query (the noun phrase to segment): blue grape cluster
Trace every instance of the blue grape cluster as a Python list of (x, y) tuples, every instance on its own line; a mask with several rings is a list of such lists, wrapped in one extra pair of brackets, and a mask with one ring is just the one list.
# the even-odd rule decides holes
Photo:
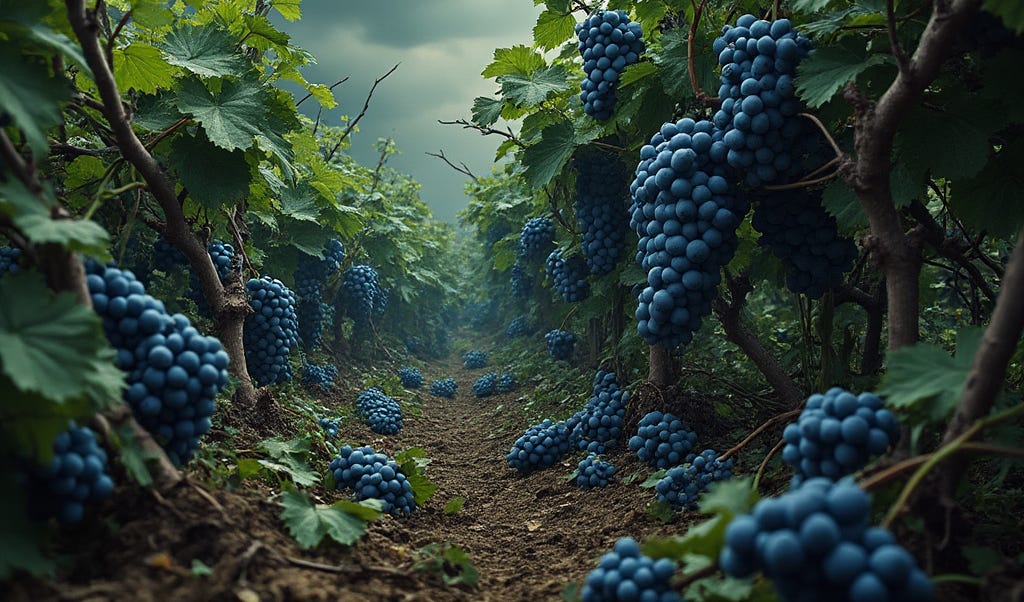
[[(231, 272), (235, 256), (233, 245), (215, 239), (206, 247), (219, 278), (223, 282)], [(199, 280), (195, 273), (190, 271), (189, 278), (190, 282), (186, 297), (194, 301), (199, 315), (209, 317), (213, 314), (200, 285)]]
[(421, 339), (417, 336), (411, 336), (406, 338), (404, 342), (408, 353), (415, 355), (421, 350), (422, 344)]
[(308, 385), (313, 385), (325, 388), (330, 388), (334, 383), (338, 374), (338, 370), (336, 366), (332, 364), (316, 364), (304, 363), (302, 369), (302, 382)]
[(430, 393), (437, 396), (448, 398), (452, 398), (455, 396), (457, 389), (457, 383), (452, 377), (447, 377), (442, 379), (432, 381), (430, 389)]
[(503, 373), (498, 376), (496, 388), (497, 393), (507, 393), (513, 391), (517, 384), (514, 374), (509, 373)]
[(347, 488), (353, 491), (357, 500), (375, 499), (383, 501), (382, 511), (395, 516), (409, 515), (417, 508), (411, 484), (399, 466), (385, 454), (376, 452), (368, 446), (353, 449), (349, 444), (340, 449), (340, 455), (330, 463), (329, 468), (334, 477), (336, 490)]
[(578, 463), (576, 483), (578, 487), (585, 490), (597, 487), (603, 488), (607, 486), (611, 478), (616, 472), (616, 467), (608, 461), (600, 460), (597, 454), (591, 453)]
[(246, 318), (243, 333), (243, 340), (249, 374), (260, 386), (287, 382), (293, 378), (287, 355), (298, 345), (298, 331), (295, 294), (279, 280), (265, 276), (259, 279), (250, 279), (246, 285), (253, 313)]
[(356, 405), (373, 432), (385, 435), (391, 435), (400, 431), (403, 427), (401, 407), (398, 402), (375, 387), (361, 392), (358, 396)]
[(177, 467), (185, 464), (198, 447), (201, 436), (209, 431), (216, 397), (228, 381), (227, 367), (230, 359), (216, 338), (202, 335), (182, 314), (168, 315), (162, 302), (145, 293), (145, 288), (130, 271), (104, 266), (90, 260), (85, 265), (88, 286), (94, 310), (101, 318), (107, 339), (117, 352), (115, 364), (128, 374), (124, 399), (129, 404), (138, 423), (153, 435)]
[(399, 369), (398, 374), (403, 387), (416, 389), (422, 386), (424, 382), (424, 378), (422, 373), (419, 368), (408, 366), (404, 366)]
[(467, 369), (476, 369), (485, 367), (487, 365), (488, 355), (484, 352), (477, 350), (469, 350), (464, 355), (464, 367)]
[(475, 395), (478, 397), (487, 397), (496, 394), (498, 377), (497, 373), (493, 372), (489, 372), (476, 380), (472, 387)]
[(641, 25), (631, 20), (625, 11), (604, 11), (598, 10), (575, 26), (575, 32), (579, 40), (578, 49), (583, 61), (583, 69), (586, 77), (581, 84), (580, 99), (587, 114), (598, 120), (606, 120), (611, 117), (616, 99), (616, 90), (619, 79), (627, 66), (636, 63), (645, 49)]
[(803, 479), (819, 476), (834, 480), (853, 473), (863, 467), (872, 455), (883, 454), (899, 440), (900, 426), (894, 414), (886, 409), (878, 396), (867, 392), (855, 395), (839, 387), (835, 387), (822, 394), (810, 395), (796, 423), (789, 424), (784, 430), (783, 436), (786, 443), (782, 453), (783, 460), (795, 468), (794, 482), (798, 483)]
[(637, 434), (631, 437), (628, 442), (629, 449), (636, 453), (640, 460), (657, 469), (668, 468), (682, 464), (694, 447), (697, 439), (696, 433), (689, 431), (679, 419), (672, 414), (653, 411), (643, 417), (638, 424)]
[(844, 274), (851, 269), (857, 254), (856, 246), (851, 239), (839, 236), (835, 218), (826, 211), (822, 204), (822, 192), (806, 190), (769, 193), (762, 198), (753, 214), (752, 225), (761, 235), (757, 243), (768, 248), (786, 266), (786, 285), (792, 292), (805, 294), (811, 298), (818, 299), (826, 292), (842, 284)]
[(518, 256), (525, 260), (538, 260), (546, 256), (551, 250), (554, 244), (555, 226), (551, 219), (546, 217), (533, 217), (525, 223), (520, 233), (519, 250)]
[(171, 243), (161, 238), (155, 241), (153, 245), (152, 260), (152, 268), (168, 274), (181, 268), (188, 264), (186, 257)]
[(545, 341), (548, 354), (557, 360), (568, 360), (572, 355), (575, 349), (576, 338), (571, 332), (556, 329), (545, 334)]
[(795, 31), (787, 18), (769, 22), (748, 14), (738, 18), (735, 27), (726, 25), (712, 45), (722, 69), (719, 93), (722, 105), (714, 117), (714, 124), (725, 133), (723, 139), (728, 149), (726, 160), (730, 165), (744, 175), (746, 183), (752, 187), (769, 184), (790, 173), (799, 163), (795, 150), (801, 148), (805, 132), (799, 116), (801, 105), (795, 94), (794, 81), (797, 65), (811, 50), (812, 44), (809, 38)]
[(339, 240), (331, 239), (326, 244), (320, 256), (305, 255), (300, 256), (294, 276), (296, 294), (299, 300), (297, 311), (299, 322), (299, 332), (301, 340), (307, 349), (316, 349), (321, 346), (323, 329), (333, 319), (333, 306), (324, 302), (324, 288), (329, 278), (339, 270), (345, 256), (343, 245)]
[(529, 325), (526, 316), (517, 316), (511, 320), (506, 329), (506, 337), (513, 338), (524, 336), (529, 333)]
[(667, 602), (681, 602), (683, 598), (671, 588), (670, 581), (676, 569), (676, 563), (666, 558), (655, 560), (642, 553), (636, 541), (629, 537), (619, 539), (612, 550), (603, 555), (599, 561), (598, 566), (587, 575), (582, 592), (582, 602), (619, 602), (634, 601)]
[(548, 257), (546, 261), (546, 272), (548, 277), (554, 284), (555, 289), (566, 303), (574, 303), (586, 299), (590, 293), (590, 284), (586, 281), (587, 267), (583, 258), (577, 255), (563, 258), (561, 249), (555, 249)]
[(506, 456), (506, 460), (509, 466), (516, 469), (522, 474), (552, 466), (569, 452), (571, 448), (571, 438), (570, 429), (565, 421), (555, 422), (547, 419), (540, 423), (529, 427), (514, 443), (510, 451)]
[(591, 149), (585, 151), (578, 154), (574, 162), (577, 171), (576, 186), (575, 216), (583, 237), (581, 248), (591, 274), (600, 276), (611, 272), (625, 253), (625, 237), (630, 217), (623, 201), (629, 196), (626, 187), (629, 175), (623, 164), (615, 154)]
[(521, 298), (528, 298), (532, 292), (534, 281), (532, 277), (523, 266), (521, 261), (517, 258), (511, 269), (511, 286), (514, 297)]
[(92, 430), (71, 422), (68, 430), (57, 434), (52, 445), (53, 455), (49, 463), (45, 465), (26, 463), (26, 469), (23, 474), (27, 491), (27, 507), (30, 517), (40, 521), (54, 517), (62, 524), (73, 524), (82, 520), (86, 503), (105, 499), (111, 495), (115, 484), (107, 473), (107, 454), (99, 445)]
[(669, 469), (664, 477), (656, 483), (657, 499), (667, 503), (677, 510), (683, 509), (696, 510), (699, 493), (707, 492), (711, 483), (731, 478), (734, 463), (731, 458), (724, 461), (719, 461), (717, 455), (712, 449), (706, 449), (698, 455), (690, 454), (686, 459), (686, 464), (675, 466)]
[(339, 425), (337, 421), (328, 419), (320, 418), (318, 421), (321, 426), (328, 435), (333, 438), (338, 436), (339, 430)]
[(908, 552), (897, 544), (888, 530), (868, 526), (870, 503), (868, 495), (852, 482), (834, 483), (822, 477), (806, 480), (799, 488), (778, 497), (762, 499), (755, 506), (751, 515), (738, 515), (726, 529), (726, 546), (720, 555), (719, 564), (727, 575), (743, 578), (761, 570), (771, 581), (782, 600), (828, 600), (838, 602), (874, 602), (890, 600), (904, 602), (924, 602), (933, 599), (933, 585)]
[(384, 293), (379, 284), (377, 271), (368, 265), (362, 264), (352, 266), (345, 270), (342, 281), (342, 293), (348, 315), (359, 325), (364, 325), (368, 324), (372, 315), (380, 310), (386, 303), (383, 298)]
[(0, 247), (0, 276), (7, 273), (16, 273), (20, 270), (19, 262), (22, 252), (19, 248), (8, 245)]
[(666, 123), (641, 150), (635, 178), (630, 187), (632, 199), (630, 224), (639, 237), (636, 260), (647, 274), (647, 286), (639, 293), (636, 314), (638, 331), (644, 342), (672, 347), (690, 342), (705, 316), (710, 314), (720, 279), (720, 271), (732, 258), (737, 247), (736, 229), (748, 208), (746, 202), (736, 198), (729, 182), (722, 133), (710, 121), (685, 118), (675, 123)]
[(600, 390), (596, 388), (593, 396), (582, 409), (569, 419), (572, 429), (573, 441), (577, 448), (597, 453), (603, 453), (613, 446), (621, 438), (626, 407), (629, 397), (628, 393), (621, 391), (614, 382), (611, 387)]

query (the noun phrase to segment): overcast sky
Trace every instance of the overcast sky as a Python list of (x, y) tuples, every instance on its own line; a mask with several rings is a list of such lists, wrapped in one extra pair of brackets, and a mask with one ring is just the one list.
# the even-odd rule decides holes
[[(357, 116), (373, 81), (398, 62), (400, 67), (376, 88), (369, 110), (359, 123), (360, 132), (353, 137), (351, 154), (364, 165), (375, 166), (378, 156), (372, 145), (380, 137), (393, 137), (401, 154), (390, 158), (388, 165), (410, 175), (422, 184), (421, 196), (440, 220), (455, 222), (455, 214), (468, 204), (462, 189), (467, 178), (425, 152), (443, 151), (457, 164), (464, 161), (476, 175), (488, 175), (500, 137), (484, 137), (474, 131), (437, 124), (437, 120), (469, 119), (473, 97), (493, 94), (498, 84), (479, 75), (492, 58), (494, 48), (530, 43), (534, 23), (543, 6), (534, 7), (530, 0), (302, 0), (302, 20), (290, 24), (277, 17), (274, 22), (292, 37), (292, 43), (312, 53), (319, 63), (303, 69), (308, 81), (331, 84), (347, 76), (351, 79), (334, 89), (340, 106), (326, 115), (327, 125), (339, 125), (339, 115)], [(318, 106), (311, 99), (299, 108), (314, 117)]]

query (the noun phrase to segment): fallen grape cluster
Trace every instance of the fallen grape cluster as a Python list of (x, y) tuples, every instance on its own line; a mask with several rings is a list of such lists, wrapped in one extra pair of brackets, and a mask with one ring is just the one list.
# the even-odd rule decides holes
[(590, 286), (586, 280), (587, 270), (584, 259), (577, 254), (563, 259), (562, 249), (555, 249), (548, 257), (546, 261), (546, 272), (549, 279), (553, 282), (555, 289), (566, 303), (575, 303), (586, 299), (590, 293)]
[(625, 239), (630, 217), (623, 201), (628, 198), (628, 171), (616, 155), (588, 148), (577, 154), (574, 163), (577, 171), (576, 184), (575, 216), (583, 237), (581, 248), (591, 274), (599, 276), (610, 273), (625, 254)]
[(373, 432), (385, 435), (391, 435), (400, 431), (403, 425), (401, 408), (398, 402), (375, 387), (361, 392), (358, 396), (356, 404), (357, 408)]
[(331, 437), (337, 437), (339, 430), (339, 425), (337, 421), (328, 419), (320, 418), (318, 421), (321, 426), (327, 434)]
[(230, 359), (216, 338), (204, 336), (181, 314), (168, 315), (162, 302), (145, 293), (145, 288), (130, 271), (104, 266), (90, 260), (85, 263), (87, 285), (95, 312), (101, 317), (105, 334), (117, 353), (115, 365), (128, 374), (124, 397), (139, 424), (153, 435), (175, 465), (184, 466), (198, 447), (201, 436), (210, 430), (216, 397), (228, 381), (227, 367)]
[(523, 434), (514, 442), (511, 451), (505, 456), (508, 465), (523, 474), (539, 469), (545, 468), (553, 465), (570, 451), (571, 447), (570, 436), (570, 429), (564, 421), (556, 422), (547, 419), (538, 424), (528, 427)]
[(615, 445), (621, 437), (629, 394), (619, 389), (615, 373), (599, 370), (595, 375), (591, 399), (582, 408), (568, 419), (572, 435), (572, 441), (575, 447), (599, 454), (603, 453)]
[(556, 360), (568, 360), (572, 355), (575, 349), (576, 336), (569, 332), (556, 329), (545, 334), (545, 341), (548, 354)]
[(587, 114), (599, 120), (606, 120), (610, 118), (615, 105), (617, 84), (626, 67), (637, 62), (645, 49), (641, 24), (631, 21), (626, 11), (604, 11), (598, 10), (575, 26), (575, 32), (578, 38), (578, 50), (584, 62), (583, 67), (586, 76), (581, 85), (580, 99)]
[(920, 602), (932, 600), (933, 585), (906, 550), (897, 544), (888, 530), (868, 526), (870, 503), (868, 495), (855, 484), (845, 481), (834, 483), (824, 478), (813, 478), (780, 497), (763, 499), (756, 504), (751, 515), (737, 516), (726, 529), (726, 546), (720, 556), (719, 563), (726, 574), (739, 578), (747, 577), (760, 570), (771, 580), (780, 597), (786, 600), (834, 600), (838, 602), (875, 602), (881, 600)]
[(488, 356), (485, 352), (477, 350), (470, 350), (465, 353), (463, 357), (464, 361), (464, 368), (469, 369), (476, 369), (485, 367), (487, 364)]
[(399, 377), (403, 386), (407, 388), (418, 388), (422, 386), (424, 381), (423, 375), (419, 368), (408, 366), (404, 366), (399, 369), (398, 374)]
[(670, 413), (666, 414), (659, 411), (651, 411), (639, 421), (637, 433), (628, 439), (628, 446), (641, 461), (656, 469), (664, 469), (682, 464), (695, 446), (697, 435), (686, 428), (682, 421)]
[(582, 591), (582, 602), (610, 602), (632, 600), (649, 600), (653, 602), (679, 602), (683, 599), (671, 588), (670, 581), (676, 569), (675, 563), (667, 558), (655, 560), (642, 553), (635, 539), (626, 537), (618, 540), (613, 549), (602, 556), (598, 563), (598, 567), (588, 573)]
[(900, 426), (894, 414), (886, 409), (878, 396), (867, 392), (856, 395), (837, 386), (824, 393), (810, 396), (796, 423), (786, 426), (783, 435), (786, 443), (782, 453), (783, 460), (795, 468), (794, 483), (810, 477), (825, 477), (833, 481), (863, 468), (870, 456), (883, 454), (899, 440)]
[(433, 380), (431, 384), (430, 391), (431, 394), (447, 398), (451, 398), (455, 396), (457, 389), (457, 383), (452, 377), (447, 377), (442, 379)]
[(527, 318), (524, 316), (517, 316), (511, 320), (506, 329), (506, 337), (513, 338), (524, 336), (529, 333), (529, 326)]
[(696, 510), (699, 493), (707, 492), (711, 483), (732, 478), (734, 462), (731, 458), (721, 462), (714, 450), (706, 449), (698, 455), (691, 454), (685, 459), (686, 464), (670, 468), (664, 477), (657, 482), (655, 487), (658, 500), (667, 503), (677, 510), (685, 509)]
[(486, 397), (495, 394), (497, 389), (498, 374), (494, 372), (489, 372), (482, 376), (475, 381), (472, 387), (474, 394), (478, 397)]
[(576, 483), (578, 487), (585, 490), (589, 489), (607, 487), (611, 478), (616, 472), (615, 466), (609, 462), (600, 459), (597, 454), (591, 453), (578, 463)]
[(338, 375), (338, 370), (336, 366), (332, 364), (316, 364), (304, 363), (302, 370), (302, 381), (304, 384), (318, 386), (324, 388), (328, 388), (332, 386)]
[(248, 372), (259, 385), (277, 384), (290, 381), (293, 377), (287, 355), (298, 345), (298, 330), (296, 310), (296, 299), (294, 293), (279, 280), (266, 276), (259, 279), (250, 279), (246, 285), (253, 313), (245, 319), (243, 338)]
[(383, 502), (383, 511), (396, 516), (411, 514), (416, 508), (412, 487), (406, 476), (399, 466), (385, 454), (375, 452), (369, 445), (354, 449), (348, 444), (341, 448), (338, 456), (330, 463), (329, 468), (334, 477), (335, 487), (339, 490), (346, 488), (353, 490), (356, 500), (377, 499)]
[(496, 391), (499, 393), (507, 393), (513, 391), (517, 384), (514, 374), (508, 373), (503, 373), (498, 376), (496, 387)]
[(54, 517), (62, 524), (73, 524), (82, 520), (86, 504), (110, 497), (115, 484), (107, 473), (107, 454), (99, 445), (92, 429), (71, 422), (67, 430), (57, 434), (52, 445), (53, 456), (46, 465), (27, 463), (21, 475), (24, 479), (28, 495), (27, 507), (31, 517), (37, 520), (44, 520)]

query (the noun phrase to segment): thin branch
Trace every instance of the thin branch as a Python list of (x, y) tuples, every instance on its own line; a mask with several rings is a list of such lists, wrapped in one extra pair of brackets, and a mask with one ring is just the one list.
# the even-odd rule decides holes
[(0, 158), (9, 165), (11, 169), (17, 176), (24, 186), (35, 193), (39, 192), (39, 185), (33, 176), (33, 170), (17, 150), (13, 142), (7, 135), (6, 130), (0, 129)]
[(106, 51), (108, 59), (112, 65), (113, 48), (117, 38), (123, 28), (131, 18), (133, 14), (133, 9), (130, 9), (124, 13), (109, 39), (106, 47)]
[(572, 4), (573, 6), (573, 11), (577, 10), (582, 11), (589, 15), (595, 11), (591, 7), (581, 0), (573, 0)]
[(681, 579), (677, 581), (673, 581), (672, 586), (674, 590), (681, 591), (691, 584), (701, 579), (716, 574), (720, 569), (718, 562), (712, 562), (712, 563), (692, 573), (686, 575)]
[(50, 153), (53, 155), (62, 155), (68, 157), (89, 156), (102, 157), (110, 155), (118, 154), (119, 150), (116, 146), (110, 146), (100, 149), (90, 149), (78, 147), (67, 144), (59, 144), (55, 143), (50, 145)]
[(754, 489), (756, 490), (765, 471), (771, 459), (785, 446), (786, 442), (784, 439), (780, 439), (772, 449), (768, 453), (763, 460), (755, 474), (754, 481)]
[[(935, 455), (930, 453), (910, 458), (889, 466), (858, 482), (859, 486), (866, 491), (876, 489), (900, 477), (905, 473), (923, 464)], [(964, 442), (955, 452), (971, 452), (1013, 456), (1024, 456), (1024, 449), (977, 442)]]
[(695, 6), (694, 14), (687, 39), (688, 68), (689, 79), (695, 95), (698, 101), (705, 106), (712, 106), (721, 102), (717, 99), (711, 97), (703, 91), (696, 76), (695, 57), (695, 41), (698, 25), (700, 21), (702, 13), (708, 1), (709, 0), (701, 0), (700, 4)]
[(894, 4), (894, 0), (886, 0), (887, 31), (891, 52), (895, 58), (900, 71), (905, 72), (909, 70), (909, 59), (899, 40), (896, 27), (896, 21)]
[(438, 123), (444, 125), (460, 125), (464, 129), (472, 129), (478, 131), (482, 135), (498, 135), (507, 138), (521, 148), (525, 148), (525, 144), (514, 135), (509, 126), (505, 130), (501, 130), (493, 128), (480, 126), (470, 122), (465, 119), (459, 119), (451, 121), (447, 121), (438, 119)]
[[(350, 79), (350, 76), (346, 76), (332, 85), (328, 89), (333, 92), (334, 88)], [(297, 107), (314, 95), (312, 92), (308, 92), (303, 98), (296, 102), (296, 107)]]
[(443, 149), (440, 149), (438, 153), (425, 152), (425, 154), (441, 159), (443, 161), (456, 171), (470, 177), (474, 182), (478, 182), (478, 177), (474, 175), (465, 163), (460, 161), (460, 165), (458, 167), (450, 161), (445, 155)]
[(364, 117), (369, 107), (372, 96), (377, 86), (397, 69), (400, 63), (396, 63), (389, 71), (375, 80), (368, 93), (362, 109), (355, 119), (350, 121), (336, 144), (332, 149), (326, 158), (327, 163), (331, 160), (344, 141), (350, 134), (359, 121)]
[(804, 180), (792, 183), (779, 185), (767, 185), (762, 188), (774, 191), (785, 190), (789, 190), (812, 187), (818, 184), (826, 182), (836, 177), (839, 173), (838, 170), (827, 175), (816, 178)]
[(187, 123), (191, 119), (186, 117), (180, 119), (165, 130), (158, 134), (155, 138), (145, 145), (146, 151), (151, 151), (165, 138)]
[(934, 218), (924, 205), (919, 201), (915, 200), (907, 209), (917, 222), (923, 226), (926, 241), (942, 256), (962, 267), (967, 273), (970, 280), (993, 304), (996, 300), (996, 293), (976, 265), (964, 255), (963, 250), (954, 240), (946, 237), (944, 228)]
[(249, 271), (251, 277), (258, 277), (259, 273), (251, 262), (245, 250), (244, 241), (233, 215), (232, 212), (225, 209), (223, 212), (228, 220), (229, 228), (235, 242), (235, 247), (241, 256), (246, 267)]
[(843, 157), (844, 153), (838, 145), (831, 133), (825, 126), (818, 117), (810, 113), (803, 112), (798, 114), (812, 121), (819, 129), (823, 134), (833, 149), (837, 157)]
[(786, 412), (769, 419), (751, 433), (735, 446), (719, 456), (718, 460), (725, 461), (736, 453), (748, 444), (759, 435), (776, 423), (785, 420), (791, 419), (799, 416), (804, 409), (801, 407)]

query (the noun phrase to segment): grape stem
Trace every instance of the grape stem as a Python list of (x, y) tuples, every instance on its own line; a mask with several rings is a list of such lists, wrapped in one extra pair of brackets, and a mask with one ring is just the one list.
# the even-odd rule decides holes
[(818, 117), (810, 113), (804, 112), (797, 114), (812, 121), (819, 129), (823, 134), (836, 154), (837, 159), (845, 155), (829, 131)]
[(834, 178), (838, 175), (838, 171), (833, 171), (835, 172), (816, 178), (803, 180), (789, 184), (777, 185), (770, 185), (764, 186), (764, 189), (773, 191), (790, 190), (802, 188), (808, 188), (828, 181)]
[(698, 6), (694, 1), (694, 16), (690, 28), (687, 41), (688, 67), (688, 72), (691, 84), (695, 96), (699, 102), (708, 107), (717, 108), (721, 105), (720, 99), (713, 98), (703, 91), (696, 76), (695, 59), (695, 39), (699, 22), (708, 0), (702, 0)]
[(725, 461), (734, 455), (753, 440), (755, 438), (773, 425), (778, 422), (796, 417), (803, 411), (803, 403), (800, 407), (786, 412), (773, 417), (769, 419), (752, 432), (735, 446), (718, 457), (718, 461)]
[(780, 451), (786, 443), (784, 439), (781, 439), (768, 453), (763, 460), (755, 474), (753, 485), (755, 491), (757, 490), (761, 479), (772, 457)]

